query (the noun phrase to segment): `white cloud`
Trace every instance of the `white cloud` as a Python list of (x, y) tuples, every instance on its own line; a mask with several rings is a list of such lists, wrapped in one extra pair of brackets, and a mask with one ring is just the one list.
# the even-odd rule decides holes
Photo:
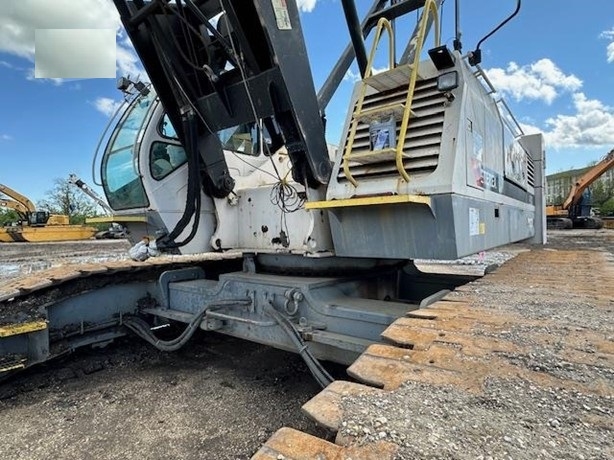
[(602, 32), (600, 36), (602, 38), (604, 38), (610, 41), (606, 48), (607, 60), (607, 62), (611, 63), (614, 62), (614, 28), (610, 30)]
[(573, 95), (573, 103), (577, 113), (570, 115), (560, 115), (546, 120), (547, 131), (544, 133), (547, 145), (554, 148), (588, 146), (602, 146), (611, 147), (614, 143), (614, 109), (605, 105), (601, 101), (594, 99), (588, 99), (583, 93), (579, 92)]
[(123, 101), (119, 101), (109, 98), (101, 97), (96, 99), (93, 103), (94, 107), (99, 111), (105, 115), (109, 116), (113, 115), (116, 111), (123, 103)]
[(348, 69), (346, 73), (343, 78), (343, 81), (347, 81), (353, 84), (361, 80), (361, 76), (360, 73), (356, 72), (356, 73), (351, 70), (353, 69)]
[(13, 140), (13, 137), (5, 133), (3, 134), (1, 134), (0, 137), (1, 140), (8, 141)]
[(42, 82), (51, 81), (57, 86), (61, 85), (64, 81), (63, 79), (59, 78), (36, 78), (35, 73), (35, 69), (36, 68), (32, 67), (25, 71), (26, 79), (29, 81), (38, 82)]
[(0, 3), (0, 50), (34, 61), (35, 35), (35, 29), (106, 29), (110, 28), (118, 30), (120, 26), (119, 14), (110, 0), (82, 0), (78, 1), (68, 0), (21, 0), (17, 1), (5, 1)]
[(139, 81), (150, 81), (146, 73), (142, 67), (140, 61), (132, 44), (128, 38), (125, 38), (118, 42), (116, 50), (117, 60), (117, 71), (119, 75), (126, 77), (130, 76), (132, 80), (136, 80), (138, 76)]
[(489, 78), (497, 90), (512, 97), (516, 100), (540, 100), (548, 104), (552, 103), (561, 92), (570, 91), (576, 91), (582, 87), (582, 81), (573, 74), (566, 75), (549, 59), (545, 58), (528, 65), (522, 67), (511, 61), (506, 69), (493, 68), (486, 71)]
[[(119, 15), (111, 0), (20, 0), (18, 1), (0, 1), (0, 52), (6, 52), (34, 62), (35, 52), (35, 30), (40, 29), (112, 29), (116, 31), (118, 39), (116, 50), (117, 62), (117, 72), (121, 77), (129, 74), (134, 78), (140, 76), (142, 81), (146, 79), (146, 75), (135, 52), (122, 27)], [(34, 71), (27, 69), (25, 78), (34, 79)], [(54, 84), (62, 84), (62, 79), (53, 79)]]
[(311, 12), (315, 8), (317, 0), (297, 0), (297, 5), (300, 11), (307, 12)]

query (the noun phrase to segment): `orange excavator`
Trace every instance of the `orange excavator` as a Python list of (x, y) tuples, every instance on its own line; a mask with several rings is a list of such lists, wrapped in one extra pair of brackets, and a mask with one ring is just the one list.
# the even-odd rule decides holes
[(582, 228), (601, 229), (604, 224), (603, 220), (598, 217), (591, 215), (591, 196), (589, 186), (594, 183), (597, 179), (614, 166), (614, 149), (612, 149), (604, 158), (579, 178), (574, 183), (566, 199), (562, 205), (551, 205), (546, 207), (547, 225), (548, 229), (559, 229)]
[(80, 240), (91, 238), (97, 230), (93, 227), (80, 225), (69, 225), (69, 217), (65, 215), (52, 214), (47, 211), (37, 210), (33, 202), (25, 196), (5, 185), (0, 184), (0, 193), (7, 195), (9, 199), (0, 198), (0, 206), (15, 210), (19, 214), (20, 220), (10, 225), (0, 229), (0, 242), (38, 242)]

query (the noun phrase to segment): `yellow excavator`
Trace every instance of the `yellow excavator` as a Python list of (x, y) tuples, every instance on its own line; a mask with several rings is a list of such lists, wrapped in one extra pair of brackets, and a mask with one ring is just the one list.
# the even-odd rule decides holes
[[(11, 209), (17, 213), (20, 219), (26, 219), (27, 214), (28, 210), (24, 205), (16, 201), (8, 199), (4, 199), (0, 198), (0, 207), (5, 208)], [(0, 228), (0, 242), (10, 242), (14, 241), (10, 235), (5, 228)]]
[(562, 205), (550, 205), (546, 207), (547, 229), (559, 229), (582, 228), (601, 229), (604, 225), (603, 220), (598, 217), (591, 215), (591, 196), (589, 186), (595, 182), (598, 178), (614, 166), (614, 148), (605, 157), (585, 173), (573, 184), (569, 193)]
[(38, 211), (32, 201), (25, 196), (5, 185), (0, 184), (0, 193), (7, 195), (9, 199), (0, 198), (0, 206), (15, 210), (21, 219), (0, 229), (0, 242), (44, 242), (59, 241), (82, 240), (92, 238), (97, 228), (81, 225), (70, 225), (68, 215), (51, 214), (47, 211)]

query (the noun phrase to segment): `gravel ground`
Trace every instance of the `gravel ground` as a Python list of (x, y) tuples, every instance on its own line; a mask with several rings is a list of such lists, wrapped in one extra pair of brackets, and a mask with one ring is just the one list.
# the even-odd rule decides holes
[(115, 260), (123, 260), (128, 258), (128, 250), (130, 246), (127, 240), (87, 240), (76, 242), (32, 243), (0, 243), (0, 283), (12, 279), (38, 271), (63, 265), (67, 263), (94, 263)]
[[(345, 410), (358, 415), (344, 421), (343, 434), (360, 437), (360, 443), (384, 439), (401, 445), (398, 458), (405, 459), (612, 459), (612, 426), (598, 426), (588, 423), (592, 413), (610, 417), (614, 415), (612, 398), (570, 392), (563, 390), (539, 388), (521, 380), (488, 379), (483, 394), (473, 395), (450, 386), (439, 387), (435, 392), (432, 386), (413, 382), (405, 384), (401, 389), (390, 393), (386, 399), (358, 398), (346, 401)], [(533, 402), (529, 407), (527, 401)]]
[[(247, 459), (279, 428), (286, 425), (324, 438), (328, 435), (301, 414), (300, 406), (320, 391), (300, 359), (294, 355), (212, 333), (195, 335), (188, 348), (167, 355), (137, 341), (123, 340), (103, 350), (84, 350), (64, 360), (50, 363), (0, 384), (0, 459), (24, 459), (236, 459)], [(478, 294), (485, 308), (500, 309), (502, 304), (488, 301), (498, 295), (510, 300), (504, 308), (525, 314), (528, 321), (550, 321), (543, 331), (521, 324), (502, 332), (503, 337), (532, 351), (504, 357), (514, 365), (582, 384), (600, 379), (609, 383), (600, 395), (566, 388), (545, 388), (519, 378), (489, 377), (480, 394), (467, 393), (454, 387), (409, 383), (381, 398), (357, 397), (343, 399), (345, 419), (340, 433), (360, 444), (383, 438), (400, 446), (398, 459), (613, 459), (614, 376), (611, 365), (580, 364), (563, 360), (557, 352), (563, 345), (558, 337), (575, 337), (587, 330), (613, 337), (612, 309), (603, 311), (569, 294), (562, 302), (551, 297), (552, 292), (535, 290), (531, 295), (518, 293), (514, 287), (500, 284)], [(34, 261), (58, 263), (81, 257), (88, 261), (99, 257), (125, 257), (127, 242), (103, 241), (74, 244), (56, 243), (52, 257), (42, 245), (0, 245), (5, 277), (16, 275), (5, 267), (12, 263), (31, 271), (38, 269)], [(614, 231), (575, 231), (551, 232), (548, 249), (580, 248), (614, 253)], [(482, 270), (491, 263), (501, 263), (529, 247), (516, 245), (446, 264), (466, 270)], [(329, 367), (337, 378), (347, 379), (343, 368)], [(595, 355), (592, 342), (577, 344)], [(535, 341), (548, 333), (554, 338), (546, 343)]]
[[(481, 308), (522, 318), (503, 331), (474, 329), (473, 334), (493, 337), (518, 346), (518, 351), (497, 354), (506, 362), (517, 368), (519, 372), (493, 372), (486, 380), (480, 392), (474, 393), (447, 384), (435, 385), (409, 381), (395, 391), (386, 392), (384, 397), (369, 395), (342, 397), (342, 407), (344, 416), (340, 432), (341, 439), (361, 445), (379, 440), (393, 442), (399, 446), (398, 459), (614, 459), (614, 361), (612, 353), (614, 338), (614, 297), (586, 294), (573, 278), (574, 267), (561, 267), (561, 271), (571, 273), (564, 285), (540, 286), (528, 276), (510, 283), (477, 281), (470, 295)], [(605, 253), (614, 263), (614, 230), (570, 230), (550, 232), (546, 250), (557, 251), (580, 249)], [(535, 379), (561, 384), (535, 385)], [(531, 374), (533, 381), (522, 377)], [(607, 286), (600, 292), (609, 292)]]

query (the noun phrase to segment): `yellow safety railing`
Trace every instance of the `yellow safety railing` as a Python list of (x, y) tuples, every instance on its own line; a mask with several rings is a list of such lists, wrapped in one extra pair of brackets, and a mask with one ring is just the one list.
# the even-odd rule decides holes
[(405, 170), (403, 163), (403, 152), (406, 135), (409, 123), (409, 118), (411, 111), (421, 53), (425, 37), (429, 16), (431, 14), (435, 29), (434, 34), (435, 47), (440, 46), (440, 33), (437, 6), (434, 0), (427, 0), (425, 4), (423, 13), (416, 38), (417, 42), (407, 96), (406, 103), (406, 109), (403, 116), (399, 136), (397, 142), (396, 163), (397, 169), (405, 181), (409, 182), (409, 176)]
[(376, 51), (384, 29), (387, 31), (390, 43), (389, 50), (389, 70), (394, 68), (395, 64), (394, 59), (395, 52), (394, 41), (394, 35), (392, 26), (388, 20), (384, 18), (380, 18), (377, 25), (373, 44), (370, 52), (364, 77), (359, 96), (354, 113), (349, 138), (346, 147), (345, 153), (343, 157), (343, 168), (346, 178), (355, 186), (357, 186), (357, 182), (352, 175), (349, 166), (351, 153), (358, 125), (358, 117), (362, 111), (362, 108), (366, 94), (367, 86), (364, 81), (371, 76), (373, 71), (373, 63)]
[[(410, 178), (403, 164), (403, 154), (405, 139), (407, 132), (418, 72), (419, 63), (426, 32), (428, 21), (432, 17), (435, 28), (435, 46), (440, 46), (440, 33), (437, 6), (434, 0), (426, 0), (423, 12), (415, 39), (416, 43), (414, 62), (410, 65), (411, 70), (408, 90), (402, 118), (400, 132), (397, 138), (395, 157), (397, 170), (403, 179), (408, 183)], [(356, 179), (352, 176), (349, 164), (352, 158), (351, 154), (362, 109), (367, 89), (367, 79), (372, 76), (373, 68), (373, 62), (383, 31), (386, 30), (389, 36), (390, 45), (389, 56), (389, 71), (395, 68), (394, 56), (395, 52), (393, 28), (386, 18), (380, 18), (377, 25), (376, 32), (368, 61), (359, 96), (353, 116), (351, 127), (343, 158), (343, 169), (345, 177), (356, 187), (358, 184)]]

